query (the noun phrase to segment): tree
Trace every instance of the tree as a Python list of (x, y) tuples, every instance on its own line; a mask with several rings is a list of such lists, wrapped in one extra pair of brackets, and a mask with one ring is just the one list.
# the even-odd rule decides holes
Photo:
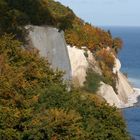
[(84, 84), (84, 89), (87, 90), (87, 91), (95, 94), (98, 90), (100, 86), (101, 78), (101, 76), (93, 71), (92, 69), (88, 69), (87, 72), (86, 80)]
[(113, 41), (113, 48), (118, 55), (119, 50), (122, 48), (123, 43), (121, 39), (117, 37), (118, 38), (114, 38)]
[[(35, 108), (36, 104), (38, 104), (38, 97), (49, 89), (51, 85), (55, 85), (61, 87), (62, 90), (65, 91), (65, 86), (63, 82), (62, 81), (62, 74), (61, 72), (53, 71), (50, 67), (48, 63), (45, 59), (40, 58), (38, 54), (34, 52), (30, 52), (22, 48), (21, 47), (22, 44), (18, 41), (13, 39), (13, 36), (7, 35), (6, 35), (1, 38), (0, 39), (0, 66), (1, 64), (0, 71), (0, 126), (0, 139), (11, 140), (22, 139), (20, 138), (25, 137), (26, 132), (28, 128), (29, 122), (34, 118), (34, 114), (38, 114)], [(30, 130), (32, 129), (31, 127)]]

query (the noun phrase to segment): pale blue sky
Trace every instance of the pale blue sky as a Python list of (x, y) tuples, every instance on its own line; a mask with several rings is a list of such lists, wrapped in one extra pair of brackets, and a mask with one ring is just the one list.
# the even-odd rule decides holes
[(87, 21), (93, 24), (94, 25), (109, 25), (116, 26), (114, 25), (125, 26), (140, 26), (140, 0), (57, 0), (55, 1), (59, 1), (63, 4), (70, 7), (77, 15), (86, 21)]

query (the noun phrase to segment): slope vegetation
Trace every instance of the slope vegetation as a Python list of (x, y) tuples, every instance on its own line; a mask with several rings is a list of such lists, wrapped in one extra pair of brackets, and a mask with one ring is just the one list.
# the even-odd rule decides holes
[[(112, 52), (115, 56), (121, 44), (120, 39), (112, 39), (111, 34), (100, 29), (94, 27), (89, 24), (85, 23), (80, 19), (67, 7), (65, 7), (59, 3), (52, 0), (0, 0), (0, 76), (0, 139), (3, 140), (88, 140), (96, 139), (101, 140), (128, 140), (129, 138), (125, 128), (125, 124), (119, 111), (115, 107), (111, 107), (99, 98), (98, 96), (87, 93), (84, 91), (79, 91), (72, 89), (72, 91), (68, 92), (65, 84), (62, 79), (63, 73), (57, 70), (56, 71), (51, 69), (49, 63), (45, 59), (40, 57), (38, 53), (35, 49), (27, 50), (23, 47), (25, 44), (25, 39), (26, 33), (24, 26), (29, 24), (38, 25), (47, 25), (59, 28), (59, 31), (64, 30), (66, 39), (68, 44), (78, 46), (76, 47), (86, 46), (91, 50), (100, 64), (101, 68), (104, 70), (103, 75), (104, 79), (109, 83), (112, 76), (112, 69), (113, 61)], [(106, 51), (107, 46), (110, 48), (111, 52)]]

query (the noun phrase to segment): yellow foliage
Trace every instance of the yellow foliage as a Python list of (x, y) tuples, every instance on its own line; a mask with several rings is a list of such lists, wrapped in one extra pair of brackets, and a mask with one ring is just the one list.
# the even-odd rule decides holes
[(104, 46), (112, 48), (113, 43), (113, 39), (112, 38), (108, 33), (103, 30), (102, 30), (99, 28), (97, 28), (87, 23), (85, 23), (81, 20), (79, 18), (75, 17), (75, 20), (73, 22), (73, 27), (72, 29), (68, 29), (65, 31), (65, 35), (66, 41), (67, 43), (73, 46), (81, 47), (83, 46), (87, 46), (90, 50), (94, 51), (97, 50), (101, 45), (103, 49), (103, 45)]
[(104, 48), (96, 52), (96, 56), (97, 60), (102, 61), (110, 68), (112, 69), (115, 63), (115, 57), (114, 57), (112, 52)]

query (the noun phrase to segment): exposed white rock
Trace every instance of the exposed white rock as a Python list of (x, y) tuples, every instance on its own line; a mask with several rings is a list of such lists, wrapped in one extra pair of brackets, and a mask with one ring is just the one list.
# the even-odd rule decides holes
[(72, 73), (73, 84), (77, 86), (83, 86), (83, 84), (86, 79), (86, 73), (88, 69), (89, 68), (90, 68), (97, 73), (99, 73), (101, 76), (101, 71), (97, 65), (97, 63), (91, 52), (84, 47), (83, 49), (79, 49), (75, 47), (67, 46), (70, 60), (71, 65)]
[(108, 103), (112, 106), (114, 105), (115, 106), (118, 108), (124, 108), (134, 106), (134, 104), (138, 102), (138, 99), (137, 99), (140, 95), (140, 89), (136, 88), (134, 88), (134, 92), (131, 94), (126, 95), (127, 99), (127, 102), (122, 101), (119, 97), (118, 94), (117, 96), (114, 90), (111, 86), (106, 84), (102, 82), (101, 81), (101, 86), (98, 92), (98, 96), (99, 95), (104, 98), (107, 102)]
[(88, 66), (88, 62), (84, 54), (83, 50), (79, 49), (75, 47), (67, 46), (70, 60), (72, 72), (72, 80), (74, 85), (79, 86), (83, 86), (83, 84), (85, 80), (86, 74), (86, 69), (87, 71), (89, 64)]
[(113, 73), (116, 73), (120, 71), (121, 67), (121, 65), (120, 60), (115, 57), (115, 64), (113, 69)]
[(87, 59), (89, 66), (92, 70), (100, 75), (102, 75), (102, 72), (97, 63), (97, 62), (94, 57), (92, 53), (90, 53), (92, 52), (88, 50), (87, 52), (88, 56)]
[(108, 103), (112, 106), (114, 105), (115, 106), (119, 108), (123, 107), (122, 106), (122, 102), (121, 101), (116, 94), (114, 90), (111, 86), (106, 84), (102, 82), (101, 81), (101, 85), (98, 92), (98, 95), (102, 96), (107, 102)]
[(131, 85), (126, 77), (126, 76), (123, 75), (120, 71), (121, 67), (121, 63), (120, 63), (119, 59), (115, 58), (115, 65), (113, 69), (113, 72), (117, 74), (118, 76), (117, 83), (116, 84), (116, 88), (118, 93), (118, 97), (121, 98), (119, 99), (125, 103), (128, 103), (128, 97), (132, 94), (134, 93), (133, 87)]
[(116, 107), (121, 108), (131, 106), (136, 102), (136, 97), (137, 99), (138, 92), (134, 92), (134, 89), (133, 88), (126, 77), (120, 72), (121, 67), (121, 63), (120, 63), (119, 59), (115, 58), (115, 67), (114, 65), (113, 71), (118, 77), (116, 85), (117, 94), (111, 86), (104, 83), (102, 83), (100, 88), (99, 89), (98, 94), (102, 96), (110, 105), (113, 105), (113, 103)]
[(121, 100), (125, 103), (128, 103), (128, 98), (132, 93), (133, 95), (134, 91), (127, 78), (120, 72), (118, 72), (118, 78), (116, 86), (118, 94), (118, 96), (120, 99)]
[(49, 27), (33, 26), (26, 26), (26, 29), (28, 29), (29, 35), (28, 34), (29, 42), (33, 47), (34, 47), (38, 49), (41, 56), (46, 57), (52, 66), (53, 68), (57, 68), (63, 71), (65, 71), (64, 79), (67, 80), (71, 80), (71, 67), (70, 62), (66, 45), (63, 32), (60, 33), (56, 28)]

